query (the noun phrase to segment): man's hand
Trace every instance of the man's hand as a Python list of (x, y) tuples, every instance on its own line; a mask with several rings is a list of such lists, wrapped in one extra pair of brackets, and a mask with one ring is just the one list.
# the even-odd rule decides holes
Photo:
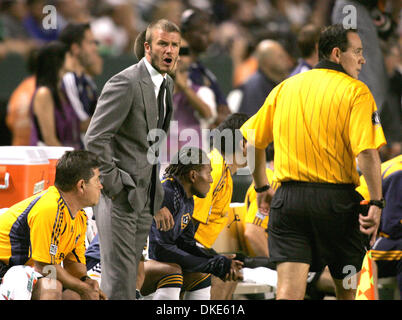
[(96, 300), (108, 300), (107, 296), (106, 295), (99, 287), (99, 283), (95, 280), (88, 278), (85, 281), (86, 285), (87, 284), (97, 292), (98, 292), (99, 296), (100, 297)]
[(269, 213), (270, 208), (270, 204), (274, 195), (274, 191), (271, 186), (269, 189), (263, 192), (259, 193), (257, 193), (257, 201), (258, 211), (265, 216), (267, 216)]
[(85, 284), (78, 292), (81, 298), (81, 300), (100, 300), (99, 298), (100, 296), (99, 291), (99, 287), (98, 285), (98, 289), (94, 289), (93, 284), (89, 281), (92, 279), (87, 279), (85, 282)]
[(231, 262), (231, 266), (230, 270), (228, 274), (226, 274), (224, 281), (232, 281), (243, 280), (243, 275), (241, 271), (241, 270), (243, 266), (243, 262), (236, 260), (232, 260)]
[(361, 214), (359, 216), (360, 231), (365, 234), (371, 236), (370, 242), (370, 246), (373, 246), (375, 242), (378, 230), (380, 224), (381, 214), (382, 210), (378, 207), (373, 205), (371, 205), (369, 209), (368, 214), (365, 216)]
[(161, 231), (167, 231), (173, 228), (174, 226), (174, 220), (172, 215), (168, 208), (164, 207), (163, 206), (154, 216), (154, 221), (155, 219), (157, 229)]
[(241, 270), (243, 267), (244, 263), (242, 261), (236, 260), (235, 261), (236, 254), (225, 254), (226, 257), (232, 260), (231, 263), (230, 271), (227, 273), (223, 279), (221, 278), (224, 281), (235, 281), (244, 279)]

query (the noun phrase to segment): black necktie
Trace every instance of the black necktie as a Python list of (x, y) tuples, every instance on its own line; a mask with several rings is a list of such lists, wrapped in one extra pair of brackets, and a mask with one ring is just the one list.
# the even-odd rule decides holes
[[(163, 128), (164, 120), (164, 96), (166, 83), (166, 79), (163, 79), (163, 81), (160, 87), (157, 99), (158, 107), (158, 119), (157, 126), (158, 130)], [(151, 184), (150, 195), (151, 213), (153, 216), (156, 212), (155, 211), (159, 210), (158, 208), (154, 208), (155, 197), (156, 185), (156, 181), (158, 174), (158, 165), (154, 164), (152, 169)], [(155, 156), (159, 158), (159, 150), (155, 150)]]
[(159, 115), (157, 124), (157, 128), (161, 129), (163, 127), (164, 121), (164, 96), (166, 83), (166, 79), (163, 79), (163, 81), (160, 87), (157, 100), (158, 102), (158, 109)]

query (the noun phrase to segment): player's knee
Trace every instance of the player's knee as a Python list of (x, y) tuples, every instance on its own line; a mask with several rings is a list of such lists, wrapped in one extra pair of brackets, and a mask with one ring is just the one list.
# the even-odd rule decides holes
[(245, 239), (249, 241), (251, 236), (251, 231), (250, 229), (246, 227), (244, 230), (244, 235)]
[(169, 263), (164, 266), (164, 273), (167, 274), (182, 274), (182, 269), (180, 265), (173, 263)]
[(244, 236), (247, 241), (251, 242), (255, 242), (257, 238), (256, 239), (256, 234), (264, 234), (265, 232), (265, 231), (262, 227), (249, 223), (248, 222), (245, 226), (244, 232)]
[(193, 291), (203, 289), (209, 287), (211, 287), (211, 274), (200, 274), (201, 276), (197, 279), (195, 279), (185, 287), (186, 291)]
[(39, 279), (33, 291), (32, 299), (35, 300), (61, 300), (62, 296), (63, 286), (61, 282), (55, 279), (46, 278), (42, 278), (40, 279)]

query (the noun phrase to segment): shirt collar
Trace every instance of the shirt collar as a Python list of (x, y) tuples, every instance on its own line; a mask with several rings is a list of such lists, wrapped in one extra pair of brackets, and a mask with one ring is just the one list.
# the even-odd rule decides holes
[(163, 76), (150, 64), (146, 58), (147, 57), (143, 57), (142, 60), (144, 60), (145, 64), (146, 67), (151, 77), (151, 79), (153, 83), (156, 88), (160, 88), (164, 78), (166, 78), (166, 73), (165, 76)]
[(325, 59), (320, 61), (319, 61), (315, 67), (314, 65), (314, 69), (328, 69), (337, 71), (342, 72), (348, 75), (349, 75), (342, 66), (342, 65)]

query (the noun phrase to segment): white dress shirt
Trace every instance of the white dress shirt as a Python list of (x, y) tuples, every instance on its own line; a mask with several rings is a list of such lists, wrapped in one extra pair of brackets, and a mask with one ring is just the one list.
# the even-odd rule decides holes
[[(151, 77), (151, 79), (154, 85), (154, 90), (156, 99), (158, 99), (158, 95), (159, 93), (160, 87), (163, 81), (163, 79), (166, 79), (166, 73), (165, 76), (164, 76), (157, 71), (148, 61), (145, 57), (141, 58), (145, 61), (145, 65)], [(164, 116), (166, 116), (166, 95), (167, 85), (164, 94), (163, 104), (164, 108)]]

